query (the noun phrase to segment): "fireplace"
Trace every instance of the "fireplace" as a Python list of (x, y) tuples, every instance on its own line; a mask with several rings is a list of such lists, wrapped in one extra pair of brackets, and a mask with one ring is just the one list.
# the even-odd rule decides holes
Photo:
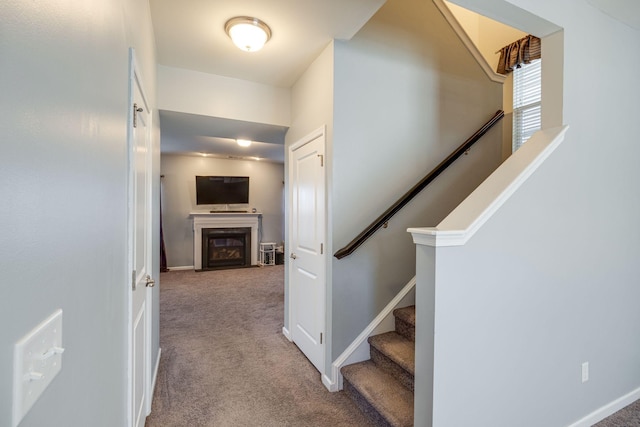
[(202, 270), (210, 270), (245, 267), (251, 266), (251, 227), (237, 227), (233, 228), (202, 228)]
[[(222, 212), (218, 213), (202, 212), (191, 212), (190, 215), (193, 221), (193, 255), (194, 269), (198, 271), (203, 269), (207, 269), (208, 259), (203, 265), (203, 248), (208, 249), (208, 244), (202, 244), (209, 239), (203, 239), (203, 230), (208, 229), (223, 229), (242, 228), (251, 229), (250, 240), (245, 239), (246, 246), (250, 247), (250, 259), (247, 265), (254, 266), (258, 264), (259, 223), (262, 215), (258, 212), (254, 213), (248, 213)], [(224, 268), (233, 268), (234, 266)]]

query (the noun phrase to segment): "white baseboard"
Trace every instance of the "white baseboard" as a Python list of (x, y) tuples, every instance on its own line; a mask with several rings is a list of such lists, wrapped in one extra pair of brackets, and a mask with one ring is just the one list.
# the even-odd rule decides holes
[(161, 348), (159, 348), (154, 369), (153, 368), (153, 373), (151, 385), (151, 389), (149, 391), (149, 397), (148, 416), (151, 412), (154, 393), (156, 386), (157, 376), (158, 374), (161, 355)]
[(415, 294), (411, 291), (415, 291), (416, 280), (415, 275), (365, 329), (344, 351), (332, 364), (331, 368), (330, 377), (322, 375), (322, 382), (329, 391), (337, 391), (343, 389), (343, 379), (339, 369), (344, 365), (355, 363), (369, 359), (369, 346), (367, 340), (369, 336), (394, 330), (394, 325), (393, 310), (399, 307), (403, 307), (415, 304)]
[(155, 389), (157, 377), (159, 369), (162, 348), (159, 348), (153, 375), (152, 380), (152, 386), (150, 391), (152, 394)]
[(194, 266), (175, 266), (171, 267), (168, 267), (168, 270), (171, 271), (191, 270), (193, 270), (196, 268)]
[[(334, 382), (325, 374), (324, 373), (321, 377), (323, 385), (331, 392), (336, 392), (341, 388), (337, 387), (340, 385), (336, 382)], [(332, 366), (332, 372), (333, 370), (333, 364)]]
[(640, 398), (640, 387), (623, 396), (605, 405), (571, 425), (568, 427), (589, 427), (627, 406)]
[(290, 341), (293, 341), (291, 336), (290, 333), (286, 327), (283, 327), (282, 330), (283, 335)]

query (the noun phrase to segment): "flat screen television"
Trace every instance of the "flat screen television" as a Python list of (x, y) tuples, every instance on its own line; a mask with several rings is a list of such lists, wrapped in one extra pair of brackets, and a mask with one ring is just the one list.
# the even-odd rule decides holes
[(198, 205), (217, 204), (245, 204), (249, 203), (249, 177), (225, 176), (196, 176), (196, 202)]

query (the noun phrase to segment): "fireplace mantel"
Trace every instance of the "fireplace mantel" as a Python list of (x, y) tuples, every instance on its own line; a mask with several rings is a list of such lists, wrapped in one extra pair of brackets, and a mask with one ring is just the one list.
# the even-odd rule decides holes
[(259, 243), (258, 236), (259, 220), (262, 213), (226, 212), (221, 211), (216, 213), (202, 212), (191, 212), (189, 216), (193, 219), (193, 237), (194, 243), (193, 250), (195, 270), (202, 270), (202, 230), (206, 228), (220, 228), (251, 227), (251, 265), (257, 265), (258, 261), (258, 247)]

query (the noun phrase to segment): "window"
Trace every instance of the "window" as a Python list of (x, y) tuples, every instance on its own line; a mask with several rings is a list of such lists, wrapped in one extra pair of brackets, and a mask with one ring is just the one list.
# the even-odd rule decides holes
[(539, 59), (528, 64), (524, 64), (519, 68), (514, 69), (513, 74), (513, 134), (512, 151), (514, 152), (532, 136), (537, 130), (541, 129), (541, 60)]

